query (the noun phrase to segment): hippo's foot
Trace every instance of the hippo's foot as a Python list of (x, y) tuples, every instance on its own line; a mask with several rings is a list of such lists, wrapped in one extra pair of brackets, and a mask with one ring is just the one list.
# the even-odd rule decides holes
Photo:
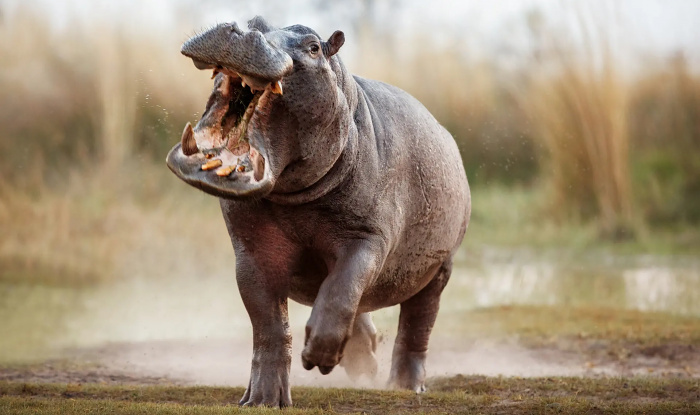
[(346, 345), (340, 366), (344, 367), (345, 371), (352, 380), (357, 380), (361, 375), (366, 375), (370, 378), (374, 378), (377, 375), (378, 365), (375, 354), (377, 345), (377, 338), (376, 329), (373, 324), (369, 313), (358, 314), (355, 320), (352, 334)]
[(349, 337), (346, 333), (342, 332), (336, 327), (325, 327), (328, 331), (314, 330), (311, 326), (307, 325), (305, 346), (302, 353), (302, 361), (303, 367), (307, 370), (311, 370), (315, 367), (318, 366), (320, 372), (325, 375), (331, 372), (336, 365), (338, 365), (343, 356), (343, 351)]
[(389, 387), (403, 389), (408, 389), (418, 393), (424, 392), (426, 372), (425, 365), (430, 334), (438, 312), (440, 296), (451, 275), (452, 259), (448, 259), (440, 266), (431, 282), (418, 293), (401, 304), (401, 310), (399, 320), (399, 328), (393, 351)]
[(245, 406), (258, 406), (281, 407), (291, 406), (292, 402), (289, 381), (289, 359), (282, 361), (278, 358), (276, 363), (272, 358), (263, 364), (257, 363), (254, 358), (249, 384), (239, 404)]
[(341, 361), (345, 347), (353, 334), (356, 321), (359, 333), (366, 332), (365, 336), (372, 342), (370, 333), (375, 330), (367, 314), (359, 314), (357, 309), (364, 286), (375, 279), (379, 261), (386, 257), (384, 241), (377, 236), (353, 241), (341, 249), (342, 255), (339, 255), (333, 268), (320, 287), (306, 327), (305, 347), (302, 353), (302, 362), (305, 369), (310, 370), (317, 366), (322, 374), (327, 374)]
[(425, 383), (426, 372), (425, 368), (426, 352), (405, 352), (395, 350), (392, 362), (392, 367), (388, 384), (389, 387), (395, 389), (407, 389), (419, 393), (425, 392)]

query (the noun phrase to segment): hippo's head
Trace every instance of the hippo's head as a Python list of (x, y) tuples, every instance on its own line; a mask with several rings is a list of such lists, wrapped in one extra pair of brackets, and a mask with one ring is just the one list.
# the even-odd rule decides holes
[(188, 40), (182, 47), (182, 53), (192, 59), (198, 69), (214, 70), (215, 85), (202, 117), (194, 128), (188, 123), (178, 144), (167, 155), (167, 165), (182, 180), (210, 194), (225, 198), (263, 197), (271, 193), (293, 193), (313, 184), (329, 170), (342, 151), (345, 142), (342, 136), (347, 134), (347, 118), (338, 114), (347, 114), (348, 104), (342, 89), (344, 72), (335, 55), (344, 42), (344, 33), (337, 31), (325, 42), (312, 30), (301, 25), (275, 30), (261, 18), (257, 17), (249, 22), (249, 31), (244, 32), (235, 24), (221, 24)]

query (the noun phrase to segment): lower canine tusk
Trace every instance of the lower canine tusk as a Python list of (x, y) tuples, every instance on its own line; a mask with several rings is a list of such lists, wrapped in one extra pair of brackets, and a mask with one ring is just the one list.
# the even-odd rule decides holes
[(190, 156), (197, 153), (199, 151), (194, 138), (194, 134), (193, 129), (189, 121), (186, 125), (181, 138), (181, 150), (185, 156)]
[(271, 83), (271, 91), (276, 94), (283, 95), (283, 91), (282, 86), (280, 81), (276, 81), (276, 82)]

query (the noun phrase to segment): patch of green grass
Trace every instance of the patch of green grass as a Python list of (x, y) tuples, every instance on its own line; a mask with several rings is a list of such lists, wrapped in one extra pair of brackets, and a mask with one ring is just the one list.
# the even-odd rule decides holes
[(600, 378), (577, 377), (513, 378), (456, 375), (452, 377), (434, 379), (429, 383), (431, 391), (450, 392), (461, 391), (468, 394), (477, 395), (492, 395), (513, 398), (523, 394), (527, 396), (537, 396), (548, 398), (564, 395), (569, 395), (583, 397), (595, 397), (601, 400), (611, 400), (630, 399), (642, 397), (652, 399), (675, 400), (693, 400), (700, 397), (700, 379), (666, 379), (647, 377), (624, 378), (620, 377)]
[(546, 203), (549, 198), (546, 187), (538, 184), (530, 186), (506, 186), (493, 184), (486, 186), (476, 186), (472, 188), (472, 214), (471, 221), (464, 240), (464, 245), (470, 252), (488, 246), (496, 246), (506, 248), (526, 248), (530, 250), (581, 253), (599, 253), (629, 255), (644, 253), (652, 253), (662, 255), (694, 254), (700, 241), (700, 227), (684, 224), (675, 228), (669, 225), (662, 227), (653, 227), (642, 224), (635, 224), (635, 235), (617, 235), (613, 239), (602, 234), (598, 223), (592, 220), (584, 220), (573, 217), (562, 219), (548, 212)]
[(454, 312), (441, 318), (441, 329), (446, 332), (461, 333), (469, 338), (493, 341), (502, 341), (515, 338), (520, 345), (546, 353), (546, 349), (570, 352), (594, 366), (607, 363), (628, 363), (635, 358), (638, 362), (631, 366), (645, 367), (651, 371), (657, 370), (662, 371), (673, 369), (689, 374), (700, 366), (700, 355), (697, 350), (700, 345), (700, 318), (664, 313), (593, 307), (515, 306), (504, 306), (479, 309), (465, 312)]
[[(284, 411), (291, 414), (344, 413), (393, 414), (404, 413), (498, 413), (519, 414), (542, 413), (695, 413), (700, 410), (700, 380), (643, 378), (645, 379), (535, 378), (531, 379), (472, 377), (457, 376), (452, 378), (436, 379), (429, 383), (430, 392), (420, 395), (409, 392), (353, 389), (293, 388), (294, 407)], [(135, 387), (95, 385), (29, 384), (0, 382), (0, 406), (6, 414), (85, 413), (161, 413), (166, 414), (271, 413), (270, 408), (240, 409), (236, 402), (243, 392), (243, 388), (158, 386)]]
[(667, 313), (593, 307), (539, 306), (505, 306), (484, 308), (463, 312), (454, 312), (465, 315), (441, 318), (442, 322), (454, 320), (456, 325), (450, 329), (461, 330), (479, 337), (497, 338), (506, 335), (511, 336), (515, 335), (525, 339), (545, 339), (553, 337), (579, 337), (600, 340), (632, 342), (649, 346), (672, 343), (688, 345), (700, 344), (700, 318)]

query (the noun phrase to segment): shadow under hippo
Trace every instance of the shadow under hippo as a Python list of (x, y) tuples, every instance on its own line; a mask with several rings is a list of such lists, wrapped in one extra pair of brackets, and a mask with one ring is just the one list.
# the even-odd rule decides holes
[(376, 332), (369, 313), (374, 310), (400, 304), (399, 328), (393, 351), (389, 386), (423, 392), (428, 340), (438, 312), (440, 295), (450, 276), (453, 256), (464, 236), (470, 218), (470, 191), (461, 158), (453, 138), (417, 100), (395, 86), (350, 75), (336, 54), (344, 43), (344, 33), (337, 31), (325, 42), (312, 29), (299, 25), (276, 29), (257, 16), (244, 32), (235, 23), (219, 25), (188, 40), (181, 50), (200, 69), (214, 70), (215, 85), (202, 118), (194, 128), (188, 123), (180, 141), (167, 156), (167, 165), (180, 179), (218, 198), (236, 256), (236, 276), (239, 290), (253, 326), (253, 355), (250, 380), (241, 405), (291, 406), (289, 378), (292, 345), (287, 310), (288, 298), (311, 307), (302, 357), (303, 366), (327, 374), (339, 363), (351, 377), (376, 374)]

